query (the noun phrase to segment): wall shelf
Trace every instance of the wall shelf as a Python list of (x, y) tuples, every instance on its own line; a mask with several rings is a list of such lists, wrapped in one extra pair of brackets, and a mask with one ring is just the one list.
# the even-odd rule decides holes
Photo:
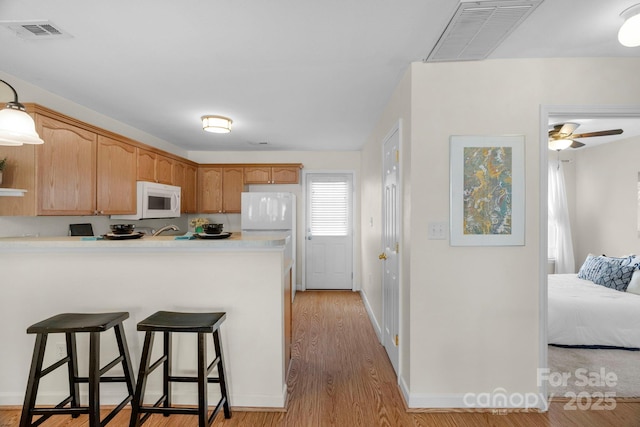
[(22, 189), (4, 188), (0, 188), (0, 196), (2, 196), (23, 197), (27, 190)]

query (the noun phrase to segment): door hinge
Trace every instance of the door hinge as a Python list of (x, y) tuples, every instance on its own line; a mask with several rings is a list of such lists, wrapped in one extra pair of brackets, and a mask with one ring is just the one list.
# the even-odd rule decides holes
[(396, 150), (395, 155), (396, 153), (396, 163), (399, 163), (399, 150)]
[(399, 253), (399, 244), (400, 243), (396, 242), (395, 247), (395, 252), (398, 253)]
[(398, 346), (399, 346), (399, 337), (396, 333), (394, 340), (395, 338), (395, 345)]

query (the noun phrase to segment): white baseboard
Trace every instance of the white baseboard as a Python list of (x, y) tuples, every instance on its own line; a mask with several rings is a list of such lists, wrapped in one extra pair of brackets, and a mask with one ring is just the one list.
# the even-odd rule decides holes
[(362, 290), (358, 291), (361, 296), (366, 310), (368, 314), (370, 320), (378, 338), (379, 342), (382, 342), (382, 332), (381, 328), (376, 319), (374, 315), (371, 307), (367, 298), (366, 293)]
[(541, 394), (532, 392), (528, 393), (507, 393), (502, 389), (497, 389), (492, 392), (481, 393), (429, 394), (410, 393), (407, 389), (406, 384), (402, 381), (400, 385), (406, 400), (408, 407), (412, 409), (465, 409), (469, 410), (480, 409), (497, 409), (541, 410), (544, 411), (548, 410), (548, 403), (546, 398)]

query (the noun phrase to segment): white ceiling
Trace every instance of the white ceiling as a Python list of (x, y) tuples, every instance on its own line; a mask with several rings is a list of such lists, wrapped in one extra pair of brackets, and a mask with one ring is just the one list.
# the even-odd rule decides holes
[[(189, 150), (358, 150), (367, 138), (399, 80), (411, 62), (426, 58), (457, 6), (459, 0), (326, 0), (322, 1), (284, 0), (190, 0), (185, 2), (162, 0), (0, 0), (0, 21), (49, 20), (73, 36), (67, 39), (27, 41), (0, 27), (0, 70), (44, 89)], [(596, 56), (605, 57), (640, 56), (640, 48), (623, 48), (615, 39), (622, 20), (619, 13), (639, 0), (546, 0), (488, 58), (563, 57)], [(234, 121), (232, 134), (221, 135), (202, 132), (199, 117), (206, 114), (229, 115)], [(254, 145), (267, 140), (269, 146)]]

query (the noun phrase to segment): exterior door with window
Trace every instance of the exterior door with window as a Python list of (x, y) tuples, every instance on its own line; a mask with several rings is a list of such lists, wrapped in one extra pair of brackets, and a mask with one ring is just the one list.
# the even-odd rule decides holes
[(306, 176), (306, 205), (305, 273), (306, 289), (352, 289), (353, 285), (352, 250), (353, 246), (352, 219), (352, 195), (353, 179), (351, 174), (317, 174), (311, 173)]

